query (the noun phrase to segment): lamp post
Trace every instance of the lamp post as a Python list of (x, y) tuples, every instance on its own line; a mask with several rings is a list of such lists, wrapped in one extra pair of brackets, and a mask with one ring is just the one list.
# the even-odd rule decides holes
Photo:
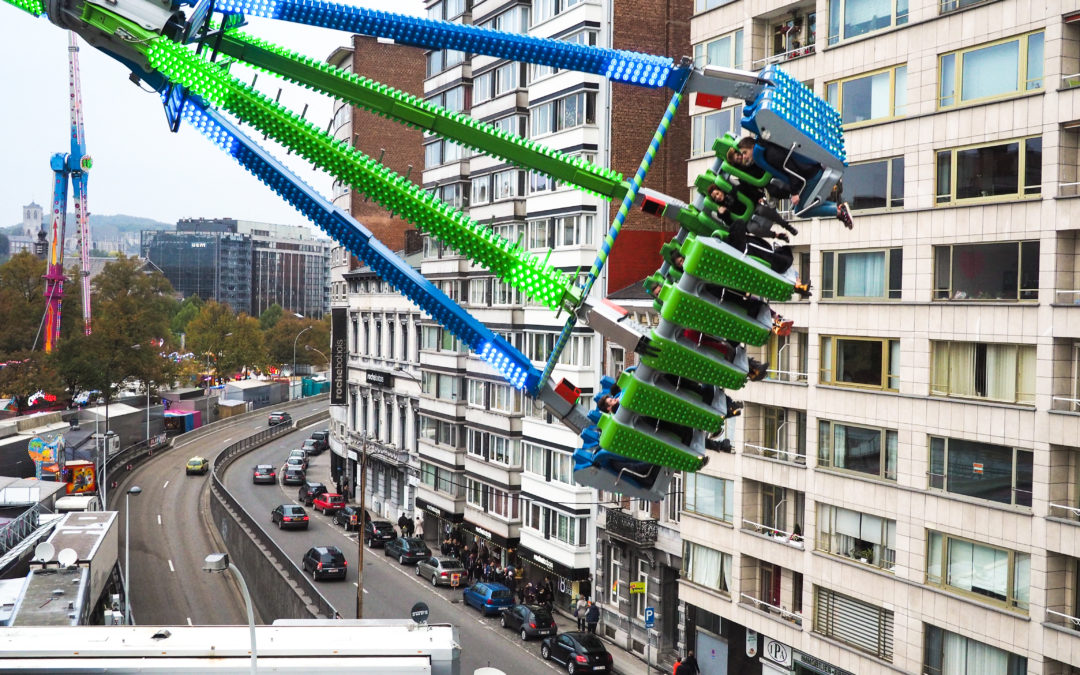
[(251, 670), (253, 674), (257, 672), (257, 649), (253, 607), (251, 597), (243, 575), (235, 565), (231, 563), (227, 553), (212, 553), (205, 557), (202, 570), (212, 573), (228, 571), (232, 573), (238, 582), (245, 601), (250, 634)]
[[(314, 328), (314, 325), (309, 325), (299, 332), (294, 339), (292, 371), (290, 378), (290, 388), (291, 390), (291, 384), (295, 376), (296, 360), (296, 348), (298, 339), (303, 333)], [(292, 393), (290, 390), (290, 399), (292, 398)]]
[[(146, 387), (146, 442), (149, 447), (150, 431), (150, 384), (149, 380), (143, 380)], [(134, 350), (138, 350), (141, 349), (141, 344), (137, 344), (130, 347)]]
[(131, 593), (130, 578), (130, 540), (129, 536), (130, 526), (130, 513), (129, 500), (131, 495), (139, 495), (142, 491), (139, 486), (133, 486), (127, 490), (125, 497), (125, 557), (123, 578), (125, 595), (125, 606), (124, 617), (125, 625), (131, 625), (130, 598)]
[(358, 539), (358, 569), (356, 611), (356, 618), (361, 620), (363, 611), (363, 576), (364, 554), (364, 541), (363, 532), (366, 527), (366, 495), (365, 491), (367, 446), (368, 437), (365, 431), (362, 437), (360, 464), (359, 497), (361, 527), (361, 533)]
[(310, 345), (305, 345), (305, 351), (314, 351), (324, 358), (323, 359), (326, 363), (328, 370), (330, 369), (330, 362), (326, 355), (321, 351), (315, 348)]

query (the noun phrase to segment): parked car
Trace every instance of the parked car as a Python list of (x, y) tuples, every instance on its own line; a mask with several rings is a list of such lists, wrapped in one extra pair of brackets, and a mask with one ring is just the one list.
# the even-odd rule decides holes
[(286, 461), (286, 465), (298, 465), (306, 471), (308, 465), (308, 459), (306, 453), (299, 449), (290, 450), (290, 454)]
[(385, 521), (376, 521), (366, 520), (364, 527), (364, 536), (366, 544), (370, 547), (383, 546), (397, 538), (397, 534), (392, 523)]
[(315, 497), (323, 493), (328, 491), (325, 485), (320, 482), (310, 481), (306, 481), (299, 489), (297, 501), (301, 501), (305, 506), (311, 506)]
[(268, 422), (269, 426), (275, 426), (281, 424), (292, 424), (292, 419), (289, 413), (281, 411), (274, 411), (269, 414)]
[(359, 529), (360, 510), (358, 506), (346, 505), (334, 513), (332, 521), (336, 525), (342, 525), (346, 530), (355, 529)]
[(253, 483), (263, 483), (276, 484), (277, 480), (275, 466), (268, 464), (261, 464), (254, 467), (253, 474)]
[(486, 582), (479, 582), (463, 589), (463, 600), (465, 604), (475, 607), (483, 614), (494, 614), (514, 604), (512, 591), (502, 584)]
[(323, 578), (336, 578), (345, 579), (347, 575), (347, 562), (343, 553), (337, 546), (318, 546), (310, 548), (305, 554), (302, 559), (301, 565), (304, 572), (310, 571), (314, 581)]
[(416, 576), (428, 577), (433, 587), (441, 584), (453, 585), (454, 575), (458, 575), (458, 583), (465, 575), (465, 568), (459, 559), (451, 557), (437, 556), (432, 556), (419, 561), (416, 566)]
[(594, 634), (574, 631), (544, 638), (541, 647), (541, 654), (544, 659), (552, 659), (566, 666), (569, 674), (585, 672), (610, 672), (612, 667), (612, 658), (601, 640)]
[(304, 483), (306, 479), (306, 473), (303, 469), (296, 467), (286, 467), (282, 475), (282, 485), (299, 485)]
[(304, 440), (302, 444), (301, 449), (305, 451), (309, 457), (319, 454), (322, 450), (314, 439), (310, 438)]
[(329, 437), (330, 435), (328, 430), (320, 430), (312, 433), (310, 438), (316, 442), (317, 452), (321, 452), (329, 448)]
[(276, 507), (271, 513), (271, 517), (272, 523), (276, 523), (280, 529), (290, 528), (297, 529), (308, 529), (309, 523), (309, 517), (303, 507), (291, 504), (283, 504)]
[(518, 632), (522, 640), (526, 641), (531, 638), (548, 636), (557, 634), (557, 626), (551, 613), (547, 608), (536, 605), (528, 605), (518, 604), (502, 610), (501, 626)]
[(384, 555), (389, 556), (397, 557), (400, 564), (414, 564), (423, 559), (431, 556), (431, 551), (421, 539), (408, 537), (399, 537), (384, 544)]
[(190, 475), (194, 473), (201, 474), (206, 474), (209, 469), (209, 463), (207, 459), (199, 456), (196, 456), (189, 459), (186, 466), (186, 475)]
[(312, 505), (315, 511), (320, 511), (324, 514), (328, 515), (340, 511), (346, 504), (345, 498), (341, 494), (325, 492), (314, 498)]

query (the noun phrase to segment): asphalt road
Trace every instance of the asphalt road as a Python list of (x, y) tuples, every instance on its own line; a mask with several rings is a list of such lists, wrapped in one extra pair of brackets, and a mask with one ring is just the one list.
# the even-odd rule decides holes
[[(226, 625), (247, 624), (243, 600), (230, 580), (224, 574), (209, 574), (202, 571), (203, 559), (216, 548), (208, 532), (203, 514), (208, 506), (208, 476), (185, 476), (185, 465), (190, 457), (199, 455), (212, 459), (230, 444), (267, 427), (266, 415), (260, 415), (241, 421), (216, 423), (214, 432), (189, 441), (179, 440), (174, 447), (140, 465), (123, 479), (118, 490), (110, 495), (110, 501), (123, 515), (127, 498), (131, 508), (131, 603), (134, 622), (140, 625)], [(328, 403), (324, 399), (294, 406), (284, 406), (296, 419), (325, 409)], [(134, 484), (142, 488), (142, 494), (125, 498), (121, 495)], [(123, 516), (120, 523), (120, 556), (124, 555), (125, 538)]]
[[(483, 666), (499, 668), (510, 675), (552, 672), (558, 664), (540, 659), (540, 643), (536, 640), (523, 643), (517, 635), (501, 628), (498, 616), (481, 618), (476, 610), (461, 603), (461, 592), (442, 587), (435, 589), (415, 574), (415, 567), (402, 565), (384, 556), (381, 548), (369, 549), (365, 553), (364, 578), (364, 618), (407, 618), (414, 603), (422, 600), (430, 609), (430, 622), (456, 624), (462, 646), (461, 673), (468, 674)], [(268, 463), (281, 467), (292, 448), (300, 447), (303, 439), (322, 423), (269, 442), (235, 462), (226, 473), (224, 481), (227, 488), (277, 542), (297, 567), (304, 552), (314, 545), (336, 545), (346, 553), (349, 571), (347, 580), (323, 580), (316, 582), (318, 589), (345, 618), (355, 618), (356, 594), (357, 534), (333, 525), (330, 518), (309, 509), (309, 530), (280, 530), (270, 524), (270, 511), (281, 503), (297, 503), (297, 486), (253, 484), (251, 473), (255, 464)], [(308, 478), (331, 485), (328, 451), (310, 459)], [(571, 621), (561, 618), (560, 630), (574, 630)]]

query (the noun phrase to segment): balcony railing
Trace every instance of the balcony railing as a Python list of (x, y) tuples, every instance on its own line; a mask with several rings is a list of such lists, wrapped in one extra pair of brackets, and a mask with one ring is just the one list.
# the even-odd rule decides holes
[(1080, 520), (1080, 508), (1063, 504), (1049, 503), (1049, 515), (1064, 518), (1070, 520)]
[(779, 614), (782, 618), (801, 627), (803, 618), (801, 614), (791, 612), (781, 607), (766, 602), (753, 597), (743, 592), (740, 596), (740, 603), (750, 605), (759, 610), (769, 613)]
[(766, 525), (760, 524), (744, 518), (742, 529), (762, 535), (781, 543), (800, 549), (804, 547), (802, 535), (777, 529)]
[(793, 464), (806, 465), (806, 458), (805, 454), (799, 454), (785, 450), (779, 450), (762, 446), (750, 444), (744, 444), (744, 454), (758, 456), (777, 460)]
[(1080, 73), (1075, 74), (1065, 75), (1062, 76), (1062, 89), (1068, 89), (1080, 87)]
[(815, 52), (815, 44), (811, 44), (795, 48), (782, 53), (772, 55), (752, 62), (752, 69), (756, 71), (772, 64), (781, 63), (797, 58), (814, 54)]
[(1080, 195), (1080, 182), (1070, 182), (1066, 183), (1058, 183), (1058, 197), (1064, 198), (1065, 197), (1074, 197)]
[(1080, 618), (1075, 617), (1059, 612), (1048, 609), (1046, 611), (1048, 622), (1053, 624), (1062, 626), (1074, 630), (1080, 630)]
[(653, 519), (640, 519), (625, 511), (613, 509), (606, 509), (606, 529), (610, 534), (639, 545), (649, 545), (656, 542), (658, 533), (658, 522)]

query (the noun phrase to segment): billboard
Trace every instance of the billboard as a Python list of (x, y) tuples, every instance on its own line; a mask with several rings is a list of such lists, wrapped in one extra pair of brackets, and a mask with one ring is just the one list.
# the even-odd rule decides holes
[(348, 356), (347, 347), (347, 308), (332, 308), (331, 340), (331, 376), (330, 405), (347, 405), (347, 360)]

